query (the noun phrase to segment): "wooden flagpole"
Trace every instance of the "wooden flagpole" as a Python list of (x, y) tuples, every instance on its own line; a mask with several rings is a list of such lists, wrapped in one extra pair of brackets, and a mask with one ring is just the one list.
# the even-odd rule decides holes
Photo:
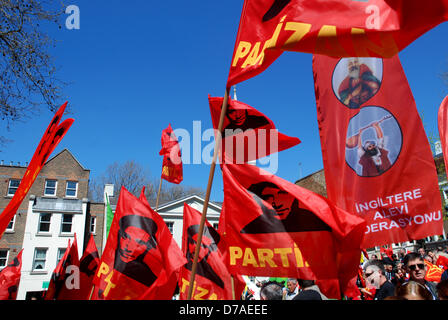
[(202, 242), (202, 238), (206, 216), (214, 174), (216, 165), (216, 161), (218, 154), (220, 151), (222, 135), (221, 134), (223, 128), (223, 124), (227, 108), (229, 93), (229, 88), (226, 89), (221, 110), (220, 118), (215, 141), (214, 153), (211, 165), (210, 170), (207, 188), (201, 218), (198, 235), (193, 262), (190, 279), (189, 291), (186, 299), (191, 300), (193, 292), (195, 278), (200, 248)]
[(159, 198), (161, 190), (162, 182), (163, 179), (161, 177), (160, 180), (159, 187), (157, 195), (156, 204), (155, 211), (157, 211), (158, 210)]
[(235, 284), (233, 275), (231, 275), (231, 282), (232, 296), (232, 300), (236, 300), (235, 289)]

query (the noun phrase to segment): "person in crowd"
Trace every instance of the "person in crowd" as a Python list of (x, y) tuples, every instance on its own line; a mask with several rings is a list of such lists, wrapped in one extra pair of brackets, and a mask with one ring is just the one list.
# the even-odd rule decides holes
[(364, 270), (366, 281), (367, 286), (370, 286), (376, 288), (375, 297), (374, 295), (374, 300), (384, 300), (386, 297), (395, 295), (394, 294), (395, 287), (393, 283), (386, 278), (384, 265), (382, 261), (378, 260), (370, 260), (364, 264)]
[(421, 252), (415, 253), (417, 252), (411, 252), (406, 255), (403, 261), (406, 271), (409, 275), (409, 280), (414, 281), (422, 285), (427, 288), (432, 295), (433, 296), (433, 300), (437, 300), (437, 291), (434, 283), (426, 281), (425, 278), (427, 271), (426, 266), (424, 262), (424, 258), (421, 256)]
[(295, 300), (328, 300), (328, 298), (322, 293), (317, 285), (316, 285), (314, 280), (310, 280), (298, 279), (298, 283), (301, 289), (299, 293), (292, 299)]
[(275, 282), (267, 282), (262, 285), (260, 292), (260, 299), (263, 300), (282, 300), (283, 296), (283, 287), (279, 284)]
[(439, 300), (448, 300), (448, 279), (444, 280), (443, 280), (436, 285), (436, 287), (438, 295)]
[(291, 300), (299, 293), (299, 289), (298, 280), (294, 278), (290, 278), (287, 280), (287, 284), (285, 289), (284, 287), (283, 298), (285, 300)]
[(395, 293), (396, 297), (402, 298), (406, 300), (433, 300), (433, 297), (431, 293), (425, 286), (418, 282), (412, 280), (403, 283), (397, 286)]

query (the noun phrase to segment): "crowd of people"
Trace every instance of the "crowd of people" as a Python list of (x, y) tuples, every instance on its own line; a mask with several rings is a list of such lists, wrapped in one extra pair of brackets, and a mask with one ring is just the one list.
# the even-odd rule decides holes
[[(408, 252), (404, 249), (400, 249), (397, 254), (392, 253), (392, 249), (386, 250), (378, 255), (373, 254), (369, 259), (360, 263), (360, 270), (357, 283), (359, 290), (359, 297), (343, 297), (348, 300), (448, 300), (448, 249), (439, 247), (438, 249), (425, 251), (422, 247), (416, 252)], [(256, 277), (251, 279), (254, 285), (245, 290), (242, 296), (242, 300), (329, 300), (322, 292), (315, 281), (291, 278), (264, 278)]]

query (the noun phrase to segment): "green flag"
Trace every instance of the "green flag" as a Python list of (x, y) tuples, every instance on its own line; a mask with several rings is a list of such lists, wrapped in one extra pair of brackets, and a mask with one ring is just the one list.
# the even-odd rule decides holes
[(106, 204), (107, 208), (106, 219), (106, 240), (108, 236), (108, 235), (112, 222), (114, 215), (114, 214), (110, 206), (107, 194), (106, 195)]

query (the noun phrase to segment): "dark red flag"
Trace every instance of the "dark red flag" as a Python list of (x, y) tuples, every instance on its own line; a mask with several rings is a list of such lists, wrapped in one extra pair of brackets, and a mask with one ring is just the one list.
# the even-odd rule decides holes
[[(445, 168), (448, 168), (448, 141), (447, 143), (448, 135), (448, 96), (446, 96), (443, 100), (439, 108), (438, 115), (438, 126), (440, 139), (443, 155), (444, 160)], [(448, 174), (448, 170), (446, 170), (446, 174)]]
[[(294, 137), (290, 137), (278, 132), (273, 122), (266, 116), (254, 108), (244, 103), (229, 97), (226, 116), (223, 125), (222, 138), (222, 149), (227, 161), (239, 164), (258, 159), (269, 155), (292, 147), (300, 143), (299, 139)], [(223, 100), (222, 97), (209, 97), (209, 103), (213, 126), (217, 130), (219, 122)]]
[(45, 295), (45, 300), (77, 300), (76, 292), (79, 287), (79, 258), (76, 234), (72, 245), (70, 245), (70, 241), (62, 259), (59, 262), (52, 274), (48, 289)]
[(89, 299), (93, 283), (92, 282), (95, 274), (99, 265), (99, 255), (94, 239), (93, 235), (91, 235), (87, 246), (80, 260), (79, 265), (79, 273), (80, 277), (79, 284), (79, 288), (74, 294), (77, 300), (87, 300)]
[(20, 282), (21, 276), (22, 258), (23, 248), (8, 266), (7, 265), (4, 269), (0, 271), (0, 300), (16, 300), (18, 289)]
[(55, 114), (47, 129), (42, 137), (40, 142), (15, 193), (13, 197), (9, 202), (7, 206), (0, 215), (0, 238), (10, 222), (29, 190), (48, 158), (71, 126), (74, 120), (72, 119), (67, 119), (59, 124), (64, 112), (67, 102), (65, 102), (58, 110)]
[[(247, 164), (240, 165), (226, 164), (223, 167), (224, 191), (224, 205), (222, 214), (226, 217), (219, 221), (225, 223), (221, 232), (228, 247), (229, 255), (228, 263), (232, 274), (244, 274), (262, 276), (288, 277), (321, 280), (323, 284), (327, 283), (337, 287), (337, 292), (344, 292), (350, 280), (356, 276), (361, 252), (360, 245), (365, 227), (365, 221), (338, 208), (325, 198), (269, 173), (255, 166)], [(324, 293), (335, 292), (330, 288), (322, 288)]]
[(369, 248), (380, 245), (418, 239), (435, 234), (442, 234), (442, 215), (439, 191), (436, 169), (428, 141), (405, 75), (400, 63), (398, 55), (390, 59), (372, 58), (347, 58), (339, 59), (315, 55), (313, 63), (318, 118), (328, 198), (339, 207), (366, 220), (367, 226), (362, 247)]
[(161, 178), (168, 181), (172, 183), (179, 184), (183, 179), (183, 171), (182, 164), (181, 153), (178, 141), (172, 129), (170, 123), (167, 128), (162, 131), (162, 135), (161, 140), (162, 148), (159, 153), (159, 155), (163, 155), (163, 161)]
[[(122, 186), (107, 243), (94, 279), (95, 288), (92, 296), (92, 300), (170, 299), (176, 287), (168, 294), (164, 292), (164, 286), (186, 261), (163, 220), (146, 202), (138, 199)], [(158, 296), (153, 296), (154, 292), (158, 293)]]
[(339, 0), (245, 0), (242, 12), (227, 84), (228, 88), (235, 84), (257, 75), (263, 71), (285, 51), (307, 52), (335, 57), (392, 57), (424, 33), (448, 19), (448, 0), (433, 0), (423, 3), (419, 0), (371, 0), (367, 1)]
[[(195, 287), (192, 294), (192, 300), (230, 300), (233, 298), (232, 289), (232, 279), (224, 260), (224, 255), (221, 249), (227, 249), (222, 244), (221, 237), (206, 219), (205, 222), (195, 279)], [(180, 300), (186, 300), (188, 295), (189, 289), (194, 255), (197, 243), (201, 218), (201, 213), (184, 202), (183, 219), (183, 226), (182, 249), (188, 261), (181, 270), (179, 282), (180, 296)], [(240, 285), (235, 285), (240, 291), (235, 293), (235, 297), (240, 297), (244, 286)], [(243, 278), (235, 277), (233, 281), (238, 281), (243, 282)]]

